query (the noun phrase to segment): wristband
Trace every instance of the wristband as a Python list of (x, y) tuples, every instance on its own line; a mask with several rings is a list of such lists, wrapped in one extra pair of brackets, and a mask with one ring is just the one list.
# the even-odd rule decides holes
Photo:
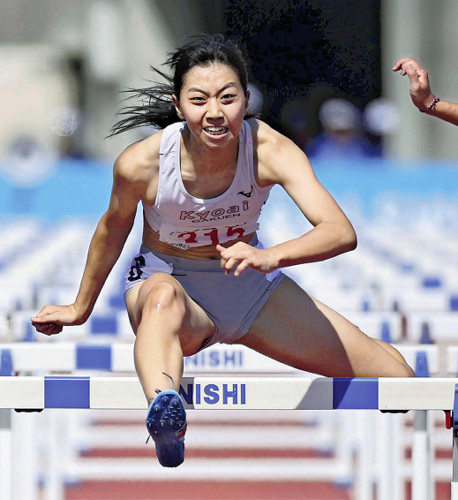
[(437, 104), (440, 100), (440, 98), (436, 97), (433, 93), (433, 101), (427, 108), (422, 110), (423, 109), (418, 110), (421, 112), (426, 113), (432, 109), (432, 108), (436, 108)]

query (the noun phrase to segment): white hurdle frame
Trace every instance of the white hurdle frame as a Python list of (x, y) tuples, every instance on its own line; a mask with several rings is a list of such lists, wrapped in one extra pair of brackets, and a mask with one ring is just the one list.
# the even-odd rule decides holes
[[(112, 400), (102, 404), (101, 409), (145, 409), (144, 397), (136, 377), (28, 377), (0, 377), (0, 409), (4, 403), (9, 408), (62, 408), (67, 407), (98, 408), (97, 393), (104, 394), (106, 389), (117, 394), (119, 407)], [(93, 371), (133, 372), (132, 346), (128, 344), (112, 344), (57, 342), (1, 344), (2, 362), (5, 356), (11, 365), (11, 372), (43, 373), (51, 369), (56, 372)], [(233, 380), (233, 373), (256, 373), (289, 375), (289, 377), (249, 377), (250, 386), (263, 380), (270, 384), (299, 384), (303, 388), (306, 381), (319, 387), (316, 403), (310, 403), (310, 398), (317, 389), (306, 390), (308, 401), (306, 407), (291, 405), (278, 409), (336, 409), (328, 402), (323, 406), (323, 388), (327, 387), (329, 397), (329, 379), (313, 376), (279, 363), (242, 346), (214, 346), (195, 357), (186, 359), (185, 374), (232, 372), (227, 380)], [(415, 500), (432, 500), (433, 494), (425, 492), (424, 483), (431, 485), (429, 433), (426, 418), (419, 418), (426, 410), (415, 411), (415, 425), (413, 438), (412, 461), (423, 473), (412, 476), (412, 490), (419, 493)], [(40, 388), (53, 386), (62, 388), (65, 383), (86, 385), (82, 392), (90, 390), (91, 398), (82, 405), (66, 402), (54, 402), (50, 406), (41, 400)], [(438, 373), (438, 347), (431, 345), (397, 345), (410, 364), (414, 366), (420, 352), (430, 374)], [(186, 403), (188, 408), (201, 408), (202, 400), (215, 401), (218, 395), (214, 387), (201, 386), (200, 378), (183, 379), (182, 392), (189, 398), (192, 391), (193, 404)], [(11, 456), (11, 437), (7, 434), (11, 427), (11, 417), (6, 409), (0, 411), (0, 418), (4, 443), (4, 455)], [(384, 492), (381, 499), (396, 500), (396, 491), (381, 483), (389, 477), (389, 472), (383, 470), (378, 480)], [(370, 484), (359, 481), (357, 485), (361, 499), (369, 498)], [(383, 453), (395, 454), (395, 443), (383, 443)], [(396, 436), (399, 432), (399, 423), (390, 422), (390, 433)], [(136, 388), (138, 403), (126, 405), (134, 393)], [(5, 400), (7, 389), (11, 384), (11, 400)], [(241, 389), (236, 395), (240, 399), (248, 397)], [(235, 396), (231, 390), (226, 395), (228, 401)], [(208, 403), (208, 409), (217, 408), (213, 403)], [(272, 403), (262, 408), (275, 409)], [(26, 407), (20, 405), (23, 400), (27, 401)], [(360, 379), (366, 381), (370, 380), (374, 389), (373, 379)], [(371, 409), (382, 409), (372, 404)], [(221, 407), (228, 408), (227, 404), (223, 402)], [(74, 392), (74, 385), (67, 392)], [(382, 422), (388, 421), (381, 414)], [(356, 382), (363, 388), (363, 382)], [(354, 409), (351, 405), (344, 408)], [(214, 380), (207, 377), (202, 380)], [(5, 476), (9, 473), (4, 469)]]
[[(269, 409), (292, 410), (334, 410), (357, 409), (391, 411), (408, 410), (441, 410), (452, 413), (451, 424), (453, 431), (453, 476), (451, 486), (451, 500), (458, 500), (458, 378), (352, 378), (339, 378), (280, 376), (261, 377), (245, 376), (197, 376), (184, 378), (180, 390), (187, 409), (222, 410), (260, 410)], [(12, 451), (7, 440), (9, 427), (11, 423), (9, 412), (13, 409), (80, 408), (93, 409), (145, 409), (144, 395), (136, 376), (123, 377), (119, 376), (103, 377), (1, 376), (0, 381), (0, 417), (3, 455), (3, 461), (8, 461), (6, 454)], [(11, 471), (1, 465), (2, 498), (10, 499), (7, 474)], [(428, 487), (423, 492), (419, 491), (415, 499), (429, 498)], [(414, 470), (419, 477), (429, 476), (429, 470)], [(426, 469), (429, 465), (426, 460), (422, 465)]]
[[(135, 372), (133, 357), (133, 348), (131, 343), (47, 342), (14, 342), (0, 344), (0, 353), (9, 353), (12, 371), (17, 373), (56, 372), (72, 372), (79, 370), (122, 372)], [(288, 366), (240, 345), (215, 345), (185, 359), (184, 369), (185, 374), (220, 373), (252, 373), (275, 374), (293, 374), (304, 375), (303, 371)], [(404, 357), (411, 366), (415, 366), (418, 353), (423, 352), (430, 376), (439, 373), (439, 349), (437, 345), (429, 344), (406, 345), (402, 344), (392, 344)], [(458, 358), (458, 345), (455, 350), (449, 348), (448, 373), (458, 373), (458, 364), (453, 364)]]

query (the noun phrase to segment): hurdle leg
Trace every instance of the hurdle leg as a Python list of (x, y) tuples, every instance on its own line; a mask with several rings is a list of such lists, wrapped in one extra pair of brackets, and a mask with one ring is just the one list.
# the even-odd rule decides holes
[(358, 411), (357, 418), (358, 441), (357, 448), (357, 466), (355, 484), (356, 499), (361, 500), (373, 500), (373, 487), (374, 481), (373, 474), (375, 457), (373, 451), (373, 437), (375, 433), (375, 425), (373, 412), (361, 410)]
[(401, 465), (402, 461), (401, 456), (402, 452), (401, 447), (401, 415), (388, 414), (381, 414), (376, 416), (378, 417), (378, 427), (377, 425), (379, 451), (376, 458), (380, 461), (377, 477), (377, 500), (403, 500), (404, 496), (403, 479), (401, 472)]
[(414, 416), (414, 428), (412, 448), (412, 498), (420, 500), (433, 500), (434, 496), (434, 486), (432, 482), (431, 471), (432, 466), (431, 455), (431, 446), (429, 430), (429, 413), (425, 410), (416, 410)]
[(458, 500), (458, 383), (455, 386), (455, 391), (453, 411), (451, 414), (451, 419), (450, 426), (453, 432), (453, 470), (451, 486), (451, 500)]
[(455, 391), (453, 409), (450, 420), (447, 425), (447, 428), (451, 428), (453, 433), (453, 445), (452, 449), (453, 463), (453, 469), (451, 487), (451, 500), (458, 500), (458, 384), (455, 384)]
[(12, 498), (12, 476), (11, 459), (12, 455), (11, 434), (11, 410), (7, 409), (0, 409), (0, 499), (9, 500)]
[(47, 500), (61, 500), (64, 496), (64, 489), (63, 480), (64, 482), (63, 465), (62, 461), (63, 457), (60, 446), (61, 426), (60, 426), (63, 417), (62, 410), (53, 409), (49, 411), (48, 419), (49, 447), (49, 459), (46, 489), (47, 497), (46, 495)]
[(354, 413), (345, 411), (343, 412), (337, 412), (337, 432), (338, 432), (335, 451), (335, 457), (337, 464), (335, 469), (340, 471), (336, 476), (335, 483), (343, 488), (351, 486), (354, 482), (353, 464), (353, 457), (354, 441), (352, 435), (352, 431), (354, 427)]
[(453, 428), (453, 472), (451, 486), (451, 500), (458, 500), (458, 436), (457, 431)]
[(14, 485), (12, 495), (12, 500), (36, 500), (38, 495), (38, 452), (36, 434), (36, 429), (37, 413), (12, 413), (12, 449), (16, 450), (12, 457), (12, 484)]

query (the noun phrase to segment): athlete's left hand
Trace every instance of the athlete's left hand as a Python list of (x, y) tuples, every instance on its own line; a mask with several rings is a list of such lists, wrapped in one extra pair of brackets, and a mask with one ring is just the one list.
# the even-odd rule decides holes
[(238, 242), (227, 248), (220, 245), (216, 245), (216, 249), (220, 253), (221, 265), (227, 275), (234, 273), (234, 276), (239, 276), (248, 268), (267, 274), (275, 270), (274, 260), (272, 257), (272, 252), (268, 249), (263, 249), (257, 248), (243, 242)]

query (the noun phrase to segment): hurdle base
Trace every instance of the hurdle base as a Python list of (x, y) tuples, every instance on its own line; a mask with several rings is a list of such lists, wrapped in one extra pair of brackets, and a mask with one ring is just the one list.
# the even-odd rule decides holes
[(13, 410), (17, 413), (32, 413), (36, 412), (39, 413), (43, 411), (43, 408), (25, 409), (21, 409), (17, 408), (19, 409), (15, 409)]

